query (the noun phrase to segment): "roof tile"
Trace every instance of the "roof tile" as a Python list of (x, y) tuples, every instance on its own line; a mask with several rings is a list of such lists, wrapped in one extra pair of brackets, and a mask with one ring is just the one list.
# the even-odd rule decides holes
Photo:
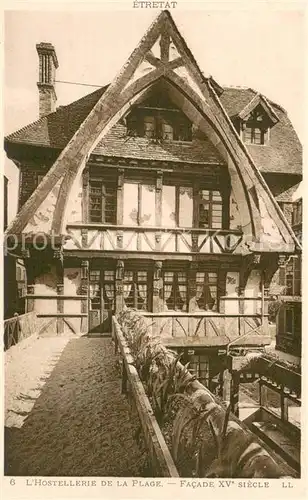
[[(54, 112), (28, 125), (6, 137), (5, 142), (10, 143), (35, 145), (63, 149), (108, 87), (105, 86), (78, 100), (66, 106), (60, 107)], [(139, 158), (161, 159), (165, 160), (216, 163), (221, 163), (220, 157), (208, 140), (195, 140), (192, 144), (166, 143), (162, 145), (152, 144), (143, 138), (128, 139), (125, 135), (124, 126), (118, 123), (97, 147), (94, 152), (106, 155)], [(270, 145), (259, 146), (255, 145), (248, 145), (248, 149), (259, 170), (263, 172), (302, 174), (302, 151), (300, 142), (285, 111), (280, 106), (270, 103), (279, 117), (279, 122), (271, 128)], [(237, 115), (253, 98), (258, 93), (254, 90), (249, 88), (225, 87), (220, 99), (226, 111), (231, 118)]]

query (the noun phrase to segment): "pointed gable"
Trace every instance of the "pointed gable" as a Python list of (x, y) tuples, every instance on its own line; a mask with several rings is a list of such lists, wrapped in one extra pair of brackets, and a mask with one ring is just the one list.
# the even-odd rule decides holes
[[(117, 76), (90, 111), (62, 152), (40, 185), (25, 204), (9, 228), (8, 232), (32, 231), (30, 221), (41, 209), (43, 203), (49, 206), (48, 201), (54, 186), (60, 184), (59, 193), (49, 226), (45, 229), (60, 234), (64, 232), (69, 210), (67, 202), (73, 192), (77, 192), (83, 170), (87, 159), (98, 144), (105, 139), (112, 129), (158, 80), (163, 78), (170, 93), (177, 104), (192, 122), (196, 123), (218, 150), (228, 166), (234, 194), (241, 202), (241, 224), (250, 240), (252, 250), (252, 240), (260, 244), (265, 251), (269, 250), (273, 238), (282, 251), (292, 251), (297, 243), (293, 233), (244, 145), (243, 145), (217, 95), (214, 80), (205, 78), (168, 12), (163, 11), (153, 23)], [(257, 200), (251, 195), (253, 188), (257, 194)]]

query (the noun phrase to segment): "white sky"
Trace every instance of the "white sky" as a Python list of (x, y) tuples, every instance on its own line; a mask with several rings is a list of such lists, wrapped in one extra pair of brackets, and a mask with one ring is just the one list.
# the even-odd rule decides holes
[[(230, 85), (249, 86), (259, 91), (286, 109), (301, 140), (304, 133), (304, 91), (305, 35), (304, 13), (297, 4), (287, 10), (282, 9), (283, 5), (276, 4), (276, 10), (269, 8), (247, 9), (230, 9), (229, 3), (222, 10), (219, 2), (210, 9), (210, 5), (203, 2), (197, 11), (195, 3), (179, 2), (179, 7), (170, 12), (205, 76), (212, 75), (220, 85)], [(110, 9), (110, 5), (91, 12), (74, 10), (65, 12), (5, 11), (4, 124), (4, 133), (8, 134), (38, 118), (38, 92), (36, 84), (38, 77), (38, 59), (35, 44), (43, 41), (50, 42), (55, 46), (59, 64), (57, 80), (103, 85), (111, 81), (121, 68), (154, 18), (158, 15), (159, 10), (149, 9), (132, 9), (132, 1), (125, 4), (127, 10)], [(58, 83), (56, 88), (59, 105), (65, 105), (92, 91), (96, 88), (62, 84)], [(6, 161), (5, 170), (11, 180), (10, 203), (9, 212), (13, 215), (16, 205), (16, 174), (10, 161)]]

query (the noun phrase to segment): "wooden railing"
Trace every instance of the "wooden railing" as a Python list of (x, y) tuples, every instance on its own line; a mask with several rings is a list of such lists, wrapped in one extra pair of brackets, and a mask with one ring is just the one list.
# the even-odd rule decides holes
[(37, 333), (38, 325), (38, 319), (35, 312), (31, 312), (21, 315), (16, 314), (15, 316), (4, 321), (4, 351), (35, 333)]
[(71, 224), (67, 226), (67, 232), (69, 237), (64, 246), (65, 250), (127, 251), (171, 253), (201, 253), (232, 254), (241, 243), (243, 235), (242, 231), (236, 230), (185, 228), (170, 228), (135, 226), (129, 226), (102, 224)]
[(188, 313), (172, 312), (152, 313), (140, 311), (151, 327), (151, 334), (161, 336), (164, 343), (170, 346), (188, 345), (215, 346), (227, 346), (231, 341), (238, 346), (244, 345), (246, 346), (265, 345), (270, 343), (271, 339), (266, 329), (263, 324), (261, 315), (229, 314), (222, 314), (211, 312)]
[(119, 325), (115, 318), (113, 318), (112, 325), (112, 336), (115, 346), (115, 352), (120, 353), (122, 360), (122, 392), (127, 395), (129, 399), (134, 412), (139, 419), (151, 466), (151, 475), (158, 477), (180, 477), (153, 412), (152, 408), (136, 369), (126, 341)]

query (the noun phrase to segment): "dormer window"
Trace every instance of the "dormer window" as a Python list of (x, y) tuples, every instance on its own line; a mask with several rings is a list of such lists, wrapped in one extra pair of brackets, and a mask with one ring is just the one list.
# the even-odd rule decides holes
[(253, 124), (247, 124), (243, 131), (243, 138), (245, 143), (256, 144), (262, 145), (265, 144), (267, 136), (268, 131), (267, 129), (263, 129), (258, 127)]
[(186, 117), (179, 110), (161, 109), (144, 109), (140, 108), (135, 110), (128, 116), (126, 121), (127, 127), (127, 135), (135, 137), (144, 137), (154, 142), (192, 141), (192, 125)]
[(273, 108), (265, 98), (259, 94), (257, 94), (238, 115), (234, 117), (234, 123), (235, 127), (240, 134), (243, 141), (248, 144), (264, 145), (269, 143), (270, 130), (279, 120), (279, 119)]
[(242, 134), (244, 142), (250, 144), (254, 144), (263, 145), (267, 142), (269, 125), (268, 121), (263, 113), (259, 110), (254, 110), (250, 115), (247, 121), (243, 122), (242, 129)]

